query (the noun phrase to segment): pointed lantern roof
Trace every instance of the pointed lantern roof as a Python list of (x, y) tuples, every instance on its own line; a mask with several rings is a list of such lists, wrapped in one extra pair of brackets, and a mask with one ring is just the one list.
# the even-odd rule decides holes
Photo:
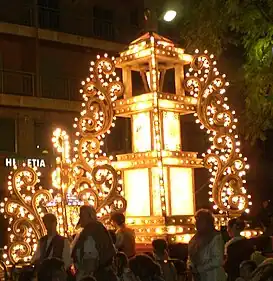
[(132, 70), (139, 71), (143, 66), (143, 64), (148, 63), (151, 56), (152, 51), (154, 51), (156, 55), (157, 62), (163, 64), (165, 69), (172, 68), (176, 64), (182, 61), (185, 65), (192, 61), (192, 56), (184, 53), (184, 49), (176, 47), (174, 43), (170, 40), (156, 33), (152, 32), (148, 32), (146, 33), (130, 43), (126, 49), (120, 53), (120, 56), (117, 60), (117, 67), (124, 67), (129, 66)]

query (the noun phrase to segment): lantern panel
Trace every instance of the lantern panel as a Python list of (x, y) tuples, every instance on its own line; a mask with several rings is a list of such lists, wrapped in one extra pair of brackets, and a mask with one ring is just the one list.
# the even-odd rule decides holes
[(126, 215), (130, 217), (131, 216), (150, 216), (150, 210), (149, 175), (149, 169), (135, 169), (133, 170), (128, 170), (124, 171), (125, 198), (127, 201), (127, 206)]
[(193, 176), (193, 172), (191, 168), (178, 168), (170, 168), (171, 196), (171, 215), (175, 216), (176, 215), (194, 215), (194, 199)]
[(150, 112), (140, 113), (132, 116), (133, 127), (133, 152), (143, 152), (150, 151), (151, 149), (151, 130), (150, 115)]
[(179, 151), (181, 150), (181, 146), (180, 125), (180, 120), (179, 115), (178, 113), (170, 112), (163, 112), (163, 124), (164, 144), (164, 148), (165, 150), (174, 151)]

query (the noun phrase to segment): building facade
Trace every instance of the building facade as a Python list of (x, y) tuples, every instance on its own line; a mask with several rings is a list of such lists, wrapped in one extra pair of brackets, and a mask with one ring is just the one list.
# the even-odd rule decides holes
[[(81, 106), (80, 83), (88, 74), (89, 64), (97, 55), (107, 53), (111, 55), (115, 55), (140, 33), (142, 27), (143, 1), (133, 0), (128, 1), (122, 0), (111, 1), (105, 0), (95, 1), (85, 0), (12, 0), (1, 4), (0, 13), (0, 164), (0, 193), (2, 198), (6, 185), (6, 177), (11, 168), (11, 163), (20, 163), (28, 159), (35, 162), (41, 169), (42, 173), (47, 174), (54, 164), (55, 159), (51, 143), (51, 135), (53, 130), (58, 127), (63, 128), (73, 135), (72, 125), (74, 117), (78, 116)], [(105, 146), (106, 151), (123, 151), (130, 147), (129, 140), (130, 134), (123, 129), (125, 124), (118, 120), (116, 128), (108, 139)], [(123, 136), (115, 142), (115, 135)], [(49, 181), (45, 180), (44, 185), (50, 185)], [(42, 159), (43, 165), (38, 164)]]

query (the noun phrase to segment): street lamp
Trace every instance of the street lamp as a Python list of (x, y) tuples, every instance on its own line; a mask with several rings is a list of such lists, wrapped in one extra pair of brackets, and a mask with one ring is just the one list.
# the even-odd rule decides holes
[(163, 17), (164, 21), (168, 22), (172, 22), (176, 17), (177, 13), (175, 10), (169, 10), (167, 11), (166, 11)]
[(158, 28), (158, 21), (162, 21), (170, 23), (180, 16), (181, 12), (183, 9), (179, 0), (144, 0), (145, 15), (146, 25), (146, 30), (157, 32)]

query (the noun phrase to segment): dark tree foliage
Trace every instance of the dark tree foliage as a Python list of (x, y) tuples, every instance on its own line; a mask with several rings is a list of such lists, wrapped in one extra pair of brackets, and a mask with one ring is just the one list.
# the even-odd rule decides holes
[[(245, 105), (243, 126), (242, 127), (244, 135), (253, 143), (258, 139), (262, 140), (266, 140), (266, 131), (273, 129), (273, 26), (273, 0), (189, 0), (184, 2), (184, 10), (182, 24), (182, 37), (186, 44), (186, 49), (206, 49), (218, 55), (232, 44), (243, 50), (243, 63), (242, 68), (244, 72), (244, 91)], [(235, 84), (240, 81), (234, 81)], [(240, 76), (237, 80), (241, 80)]]

